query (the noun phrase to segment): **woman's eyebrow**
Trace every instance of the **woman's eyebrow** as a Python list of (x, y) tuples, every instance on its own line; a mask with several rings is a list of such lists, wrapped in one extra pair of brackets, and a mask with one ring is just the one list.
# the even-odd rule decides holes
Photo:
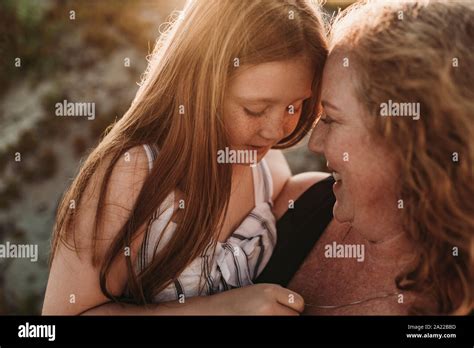
[(341, 111), (340, 110), (338, 107), (331, 103), (326, 100), (322, 100), (322, 102), (321, 103), (324, 108), (331, 108), (337, 111)]

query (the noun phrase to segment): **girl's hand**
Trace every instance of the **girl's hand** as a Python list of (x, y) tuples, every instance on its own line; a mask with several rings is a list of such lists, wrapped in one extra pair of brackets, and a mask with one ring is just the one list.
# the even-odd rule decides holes
[(212, 300), (211, 306), (218, 306), (215, 311), (225, 315), (299, 315), (304, 309), (304, 300), (301, 295), (275, 284), (258, 284), (236, 289), (227, 291), (211, 296)]

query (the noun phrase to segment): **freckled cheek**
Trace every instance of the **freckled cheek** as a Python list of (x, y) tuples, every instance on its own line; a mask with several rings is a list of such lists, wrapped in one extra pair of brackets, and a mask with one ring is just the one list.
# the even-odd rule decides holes
[[(372, 189), (375, 189), (378, 185), (379, 179), (376, 171), (374, 171), (374, 163), (366, 151), (357, 142), (349, 141), (352, 139), (345, 139), (345, 141), (337, 144), (338, 148), (336, 156), (338, 160), (336, 164), (340, 170), (346, 187), (346, 190), (354, 195), (354, 199), (359, 199), (372, 194)], [(370, 186), (371, 190), (367, 190)]]
[[(353, 192), (359, 188), (362, 184), (361, 180), (360, 169), (361, 161), (364, 161), (363, 156), (358, 149), (356, 144), (351, 137), (345, 136), (343, 134), (337, 133), (337, 130), (332, 130), (326, 134), (325, 152), (326, 158), (330, 166), (340, 174), (341, 174), (344, 186), (346, 192), (350, 191)], [(368, 187), (366, 184), (362, 187)]]
[(358, 172), (360, 176), (360, 180), (365, 182), (368, 185), (372, 185), (375, 189), (380, 188), (382, 191), (392, 187), (394, 188), (397, 184), (400, 171), (396, 161), (391, 153), (390, 149), (383, 147), (383, 144), (380, 145), (371, 143), (364, 147), (360, 146), (362, 151), (360, 155), (361, 156), (360, 165), (358, 169)]
[(227, 129), (231, 139), (232, 145), (246, 145), (250, 144), (260, 128), (260, 126), (257, 120), (252, 120), (247, 116), (236, 113), (232, 119), (227, 124)]

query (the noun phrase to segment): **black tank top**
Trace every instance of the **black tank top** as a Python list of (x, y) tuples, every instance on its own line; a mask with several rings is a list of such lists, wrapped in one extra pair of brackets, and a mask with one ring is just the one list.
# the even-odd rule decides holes
[(287, 211), (277, 222), (277, 243), (269, 262), (263, 271), (256, 279), (254, 283), (270, 283), (279, 284), (286, 287), (289, 282), (324, 231), (333, 217), (332, 211), (335, 199), (332, 189), (335, 180), (331, 176), (315, 184), (302, 194), (294, 203), (294, 208)]

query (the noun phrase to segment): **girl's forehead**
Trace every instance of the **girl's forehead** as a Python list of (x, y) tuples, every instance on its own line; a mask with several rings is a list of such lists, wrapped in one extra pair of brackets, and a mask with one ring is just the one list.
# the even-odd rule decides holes
[(229, 92), (242, 99), (258, 99), (265, 102), (271, 102), (282, 97), (300, 97), (305, 99), (311, 96), (311, 89), (314, 73), (310, 64), (301, 60), (295, 60), (293, 61), (283, 61), (264, 63), (248, 67), (242, 67), (242, 71), (235, 75), (229, 86)]

